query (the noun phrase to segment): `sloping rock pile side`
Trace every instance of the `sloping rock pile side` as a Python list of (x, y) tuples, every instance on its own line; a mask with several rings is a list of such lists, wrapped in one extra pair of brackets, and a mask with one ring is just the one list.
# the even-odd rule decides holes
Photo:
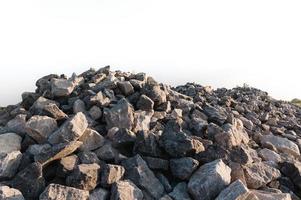
[(43, 77), (36, 82), (37, 89), (34, 93), (26, 92), (22, 94), (22, 102), (16, 105), (7, 107), (0, 111), (0, 199), (11, 200), (146, 200), (285, 200), (301, 200), (301, 109), (289, 103), (273, 99), (265, 92), (250, 87), (238, 87), (230, 90), (224, 88), (215, 90), (193, 83), (173, 88), (159, 83), (144, 73), (136, 74), (110, 70), (109, 66), (97, 70), (91, 69), (79, 75), (74, 74), (69, 78), (53, 74)]

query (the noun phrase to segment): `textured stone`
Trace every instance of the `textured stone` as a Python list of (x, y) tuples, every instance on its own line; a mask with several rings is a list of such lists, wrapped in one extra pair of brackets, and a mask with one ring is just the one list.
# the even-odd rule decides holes
[(0, 153), (0, 180), (4, 178), (12, 178), (16, 173), (21, 161), (22, 155), (20, 151), (12, 151), (14, 152), (6, 153)]
[(154, 102), (148, 97), (145, 95), (141, 95), (137, 103), (137, 108), (141, 110), (147, 111), (151, 111), (152, 110), (154, 106)]
[(281, 162), (282, 160), (281, 156), (277, 153), (269, 149), (265, 148), (263, 150), (262, 148), (259, 152), (259, 156), (265, 161), (272, 161), (276, 163)]
[(54, 96), (59, 97), (66, 96), (70, 95), (73, 91), (75, 86), (74, 82), (72, 80), (60, 79), (53, 78), (51, 81), (51, 91)]
[(92, 191), (89, 196), (89, 200), (105, 200), (109, 199), (109, 192), (106, 190), (102, 188), (98, 188), (94, 190), (93, 189), (93, 193)]
[(173, 175), (173, 176), (182, 180), (187, 180), (189, 179), (191, 175), (198, 166), (199, 162), (196, 160), (190, 157), (185, 157), (183, 158), (175, 159), (171, 159), (170, 162), (170, 168)]
[(236, 181), (232, 183), (220, 193), (216, 199), (217, 200), (247, 200), (250, 193), (247, 187), (239, 180)]
[(129, 81), (122, 81), (124, 82), (119, 82), (117, 83), (118, 87), (122, 93), (126, 96), (130, 95), (130, 94), (134, 93), (134, 88)]
[(101, 175), (101, 182), (102, 186), (106, 187), (109, 186), (114, 183), (120, 180), (123, 176), (125, 172), (125, 168), (119, 165), (106, 164), (105, 166), (102, 166)]
[(255, 195), (258, 199), (259, 200), (292, 200), (291, 195), (287, 193), (274, 193), (262, 191), (256, 190), (251, 192), (253, 193), (251, 194)]
[(44, 191), (40, 196), (39, 200), (88, 200), (89, 196), (89, 192), (87, 191), (82, 190), (74, 188), (61, 185), (57, 184), (50, 184)]
[(231, 175), (231, 169), (221, 160), (216, 160), (214, 161), (201, 166), (192, 176), (189, 181), (188, 186), (188, 190), (194, 199), (203, 200), (209, 200), (215, 198), (226, 186), (230, 184), (231, 178), (230, 173)]
[(1, 135), (0, 136), (0, 153), (9, 153), (15, 151), (19, 151), (21, 148), (21, 144), (22, 138), (18, 135), (14, 133), (6, 133)]
[(169, 193), (169, 196), (173, 198), (175, 200), (191, 200), (191, 199), (188, 193), (187, 192), (187, 184), (185, 182), (181, 182), (176, 185), (171, 193)]
[(281, 164), (281, 172), (286, 176), (290, 178), (297, 187), (301, 190), (301, 163), (297, 161), (293, 162), (285, 162)]
[(0, 186), (0, 199), (3, 200), (25, 200), (22, 194), (19, 190), (12, 188), (11, 188), (7, 186)]
[(105, 141), (104, 137), (101, 135), (96, 131), (89, 128), (87, 128), (83, 134), (79, 139), (79, 141), (83, 142), (79, 149), (82, 151), (91, 151), (96, 149), (99, 148), (104, 145)]
[(119, 181), (113, 184), (111, 191), (111, 200), (143, 200), (143, 194), (141, 190), (133, 183), (129, 180), (125, 180), (123, 181)]

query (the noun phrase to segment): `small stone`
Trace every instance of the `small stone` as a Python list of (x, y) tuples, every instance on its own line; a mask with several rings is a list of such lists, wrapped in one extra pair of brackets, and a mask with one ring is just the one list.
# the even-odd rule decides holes
[(129, 180), (125, 180), (121, 181), (121, 180), (115, 183), (114, 183), (111, 189), (111, 200), (143, 200), (143, 194), (141, 190), (132, 182)]
[(115, 148), (114, 149), (110, 143), (106, 143), (105, 145), (100, 148), (95, 151), (95, 152), (97, 155), (99, 159), (106, 161), (114, 161), (118, 158), (118, 154), (119, 154), (117, 150)]
[(75, 116), (68, 120), (56, 131), (49, 136), (48, 141), (52, 144), (56, 144), (66, 142), (74, 141), (81, 137), (88, 126), (88, 123), (86, 118), (84, 114), (80, 112), (75, 115)]
[(269, 165), (262, 162), (258, 162), (260, 163), (254, 163), (245, 167), (244, 172), (245, 172), (245, 176), (248, 188), (256, 189), (261, 187), (272, 181), (280, 177), (281, 174), (279, 170), (270, 166)]
[(118, 87), (122, 93), (126, 96), (130, 95), (130, 94), (134, 93), (134, 88), (129, 81), (122, 81), (124, 82), (119, 82), (117, 83)]
[(0, 199), (3, 200), (25, 200), (22, 194), (19, 190), (12, 188), (2, 185), (4, 186), (0, 186)]
[(90, 110), (89, 109), (89, 113), (90, 117), (94, 120), (98, 120), (97, 119), (101, 118), (102, 114), (102, 110), (97, 106), (92, 106)]
[(172, 187), (170, 184), (168, 179), (161, 173), (157, 173), (156, 176), (163, 186), (166, 192), (171, 192), (173, 188)]
[(21, 144), (22, 138), (18, 135), (14, 133), (5, 133), (0, 135), (0, 153), (9, 153), (15, 151), (19, 151), (21, 148)]
[(151, 157), (144, 157), (144, 159), (147, 163), (150, 169), (155, 170), (162, 170), (167, 171), (169, 167), (169, 163), (168, 160), (163, 159), (159, 158)]
[(99, 91), (98, 93), (90, 98), (90, 101), (92, 105), (97, 105), (95, 106), (101, 107), (109, 105), (110, 101), (111, 100), (102, 93), (104, 92)]
[(176, 185), (171, 193), (169, 193), (169, 196), (173, 198), (175, 200), (191, 200), (191, 199), (188, 193), (187, 192), (187, 184), (185, 182), (181, 182)]
[(232, 183), (225, 189), (220, 193), (216, 199), (217, 200), (248, 200), (248, 198), (247, 198), (249, 195), (250, 194), (248, 188), (240, 181), (242, 180), (238, 180)]
[(254, 190), (250, 193), (253, 195), (259, 200), (292, 200), (291, 195), (287, 193), (275, 193), (267, 192), (259, 190)]
[(74, 102), (73, 107), (73, 113), (75, 114), (79, 112), (84, 112), (82, 113), (86, 112), (86, 109), (84, 101), (80, 100), (82, 99), (78, 99)]
[(134, 144), (134, 143), (136, 139), (136, 134), (131, 131), (127, 129), (123, 128), (119, 129), (115, 127), (108, 131), (108, 138), (112, 141), (112, 145), (117, 148), (127, 146)]
[(208, 117), (209, 121), (212, 122), (217, 123), (219, 125), (223, 125), (227, 118), (226, 112), (223, 107), (218, 106), (214, 107), (208, 104), (203, 107), (204, 112)]
[(97, 153), (95, 153), (91, 151), (85, 151), (81, 152), (77, 154), (79, 158), (81, 164), (91, 164), (95, 163), (100, 165), (101, 167), (102, 165), (102, 161), (100, 161), (96, 154)]
[(105, 200), (109, 199), (109, 192), (106, 190), (102, 188), (95, 188), (97, 189), (93, 190), (94, 191), (90, 193), (89, 200)]
[(120, 180), (123, 176), (125, 172), (125, 168), (119, 165), (107, 164), (102, 168), (101, 173), (101, 182), (102, 186), (107, 187), (116, 182)]
[(166, 94), (162, 89), (161, 91), (160, 85), (155, 85), (151, 86), (144, 91), (145, 95), (149, 97), (149, 98), (153, 100), (156, 106), (161, 105), (161, 104), (166, 102), (167, 100)]
[(75, 87), (75, 85), (72, 80), (60, 79), (53, 78), (51, 81), (51, 93), (56, 97), (61, 97), (70, 95), (73, 91)]
[(62, 143), (55, 145), (52, 147), (44, 149), (39, 154), (34, 156), (35, 161), (40, 163), (44, 165), (53, 161), (56, 160), (60, 159), (67, 156), (71, 154), (78, 148), (82, 145), (82, 142), (76, 141), (72, 141), (74, 142), (66, 143)]
[(26, 126), (26, 131), (29, 136), (39, 143), (45, 143), (48, 137), (58, 128), (56, 120), (47, 116), (42, 116), (36, 115), (34, 116), (33, 116), (27, 121)]
[(16, 173), (21, 161), (22, 155), (20, 151), (12, 151), (14, 152), (6, 153), (0, 153), (0, 180), (4, 178), (12, 178)]
[(113, 127), (124, 128), (131, 130), (133, 126), (134, 121), (133, 108), (126, 99), (122, 98), (113, 108), (109, 109), (105, 108), (104, 111), (104, 116), (107, 124), (107, 128), (109, 129)]
[(150, 127), (151, 118), (153, 114), (152, 112), (141, 111), (140, 109), (140, 111), (136, 111), (134, 114), (134, 122), (133, 131), (135, 132), (144, 131), (148, 131)]
[(139, 99), (137, 103), (137, 108), (141, 110), (148, 111), (149, 111), (153, 110), (154, 104), (154, 103), (150, 98), (143, 94), (142, 94)]
[(11, 180), (10, 185), (14, 188), (20, 190), (25, 198), (26, 199), (36, 199), (43, 190), (45, 187), (45, 181), (42, 175), (42, 167), (43, 166), (38, 163), (33, 163), (29, 165), (29, 166), (22, 170)]
[(76, 169), (67, 177), (66, 182), (68, 186), (74, 187), (76, 188), (90, 191), (94, 189), (96, 186), (99, 180), (99, 175), (98, 177), (100, 167), (99, 165), (94, 163), (95, 164), (82, 164), (78, 165)]
[(126, 177), (129, 179), (149, 195), (156, 199), (158, 199), (162, 196), (164, 192), (164, 188), (160, 182), (155, 176), (151, 170), (148, 167), (145, 161), (138, 155), (135, 155), (137, 156), (128, 159), (123, 162), (123, 166), (125, 167), (126, 171)]
[(279, 136), (275, 136), (271, 134), (270, 135), (266, 135), (262, 136), (261, 141), (262, 145), (263, 145), (266, 147), (273, 147), (279, 151), (281, 152), (290, 154), (296, 156), (300, 156), (300, 152), (298, 146), (298, 145), (291, 141), (286, 138), (283, 138)]
[(186, 157), (182, 158), (176, 159), (171, 159), (170, 162), (170, 168), (173, 175), (173, 176), (182, 180), (188, 180), (193, 172), (198, 167), (199, 163), (198, 161), (190, 157)]
[(189, 181), (188, 186), (188, 190), (194, 199), (203, 200), (209, 200), (215, 198), (226, 186), (230, 184), (231, 180), (231, 169), (221, 160), (215, 160), (215, 161), (202, 165), (192, 176)]
[(96, 149), (99, 148), (104, 145), (105, 141), (104, 137), (101, 135), (96, 131), (92, 129), (88, 128), (87, 128), (83, 134), (79, 139), (79, 141), (83, 142), (79, 149), (82, 151), (91, 151)]
[(44, 191), (40, 196), (39, 200), (88, 200), (89, 196), (89, 192), (84, 190), (77, 189), (72, 187), (69, 187), (57, 184), (50, 184)]
[(66, 174), (70, 174), (77, 166), (79, 161), (78, 156), (74, 155), (70, 155), (70, 156), (65, 157), (60, 160), (58, 170), (57, 170), (58, 172), (57, 173), (61, 174), (64, 178)]
[(14, 119), (13, 119), (9, 121), (8, 121), (6, 125), (9, 131), (12, 132), (20, 134), (20, 135), (24, 135), (25, 131), (26, 123), (26, 115), (22, 114), (17, 115)]

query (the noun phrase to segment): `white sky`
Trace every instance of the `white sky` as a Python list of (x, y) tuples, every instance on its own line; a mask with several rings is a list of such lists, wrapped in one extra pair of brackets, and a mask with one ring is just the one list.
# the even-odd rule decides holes
[(55, 0), (0, 0), (0, 105), (15, 104), (20, 100), (21, 93), (25, 91), (33, 91), (36, 79), (50, 73), (63, 73), (70, 75), (73, 71), (79, 73), (92, 67), (101, 67), (109, 64), (115, 69), (137, 72), (141, 71), (146, 72), (162, 82), (175, 85), (193, 81), (205, 85), (230, 88), (245, 83), (269, 92), (273, 97), (284, 99), (301, 98), (301, 86), (300, 82), (301, 72), (301, 0), (280, 1), (276, 0), (226, 0), (195, 1), (189, 0)]

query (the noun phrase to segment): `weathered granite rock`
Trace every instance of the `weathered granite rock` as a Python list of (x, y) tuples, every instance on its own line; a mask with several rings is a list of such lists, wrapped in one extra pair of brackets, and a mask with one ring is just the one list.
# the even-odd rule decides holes
[(88, 123), (86, 118), (84, 114), (80, 112), (73, 117), (67, 121), (56, 131), (49, 136), (48, 141), (52, 144), (56, 144), (66, 142), (74, 141), (81, 137), (85, 131), (88, 126)]
[(276, 163), (281, 162), (282, 160), (281, 156), (277, 153), (269, 149), (265, 148), (263, 150), (262, 148), (259, 152), (259, 156), (265, 161), (272, 161)]
[(19, 190), (12, 188), (2, 185), (4, 186), (0, 186), (0, 199), (3, 200), (25, 200), (22, 194)]
[(154, 198), (159, 198), (163, 195), (164, 191), (164, 188), (160, 182), (155, 176), (152, 171), (148, 168), (147, 164), (139, 155), (135, 155), (137, 156), (128, 159), (123, 162), (123, 164), (126, 170), (126, 178), (130, 179), (130, 180), (147, 193)]
[(143, 198), (143, 194), (141, 190), (132, 182), (129, 180), (120, 181), (122, 180), (119, 181), (113, 184), (111, 191), (112, 196), (111, 197), (110, 199), (113, 200), (142, 200)]
[(18, 135), (14, 133), (5, 133), (0, 135), (0, 153), (9, 153), (15, 151), (19, 151), (21, 148), (21, 144), (22, 138)]
[(48, 137), (58, 128), (56, 120), (47, 116), (42, 116), (37, 115), (33, 116), (27, 121), (26, 126), (26, 131), (29, 136), (39, 143), (44, 143), (46, 142)]
[(230, 184), (231, 178), (230, 173), (231, 175), (231, 169), (221, 160), (217, 160), (212, 162), (211, 162), (204, 165), (199, 168), (192, 176), (189, 181), (188, 186), (188, 190), (194, 199), (205, 200), (209, 200), (215, 198), (226, 186)]
[(102, 165), (101, 174), (101, 185), (105, 187), (107, 187), (116, 182), (120, 180), (123, 176), (125, 172), (125, 170), (123, 166), (117, 165), (107, 164), (103, 166)]
[(292, 200), (291, 195), (287, 193), (274, 193), (262, 191), (256, 190), (251, 192), (253, 193), (252, 194), (260, 200), (262, 199), (263, 200)]
[(109, 129), (113, 127), (124, 128), (131, 130), (133, 126), (134, 118), (133, 111), (133, 107), (128, 102), (126, 99), (121, 99), (113, 108), (109, 109), (105, 108), (104, 111), (104, 116), (107, 124), (107, 128)]
[(100, 167), (99, 165), (94, 163), (95, 164), (82, 164), (78, 165), (76, 169), (67, 177), (66, 182), (68, 186), (74, 187), (76, 188), (90, 191), (94, 189), (99, 181), (99, 173)]
[(254, 163), (250, 165), (245, 167), (244, 172), (245, 172), (245, 176), (248, 188), (256, 189), (261, 187), (270, 182), (273, 180), (277, 179), (281, 175), (279, 170), (270, 166), (267, 164), (263, 162), (258, 162), (260, 163)]
[(44, 191), (41, 195), (40, 194), (39, 200), (79, 200), (88, 200), (89, 196), (89, 192), (87, 191), (74, 188), (61, 185), (57, 184), (50, 184)]
[(148, 131), (150, 126), (151, 118), (153, 114), (152, 112), (142, 111), (136, 111), (134, 114), (134, 119), (133, 130), (134, 132), (143, 131)]
[(216, 199), (217, 200), (248, 200), (248, 196), (250, 196), (250, 193), (247, 187), (239, 180), (236, 181), (232, 183), (220, 193)]
[(263, 145), (267, 147), (271, 147), (276, 149), (281, 152), (287, 153), (296, 156), (300, 156), (300, 152), (298, 146), (298, 145), (291, 141), (286, 138), (284, 138), (270, 134), (271, 135), (266, 135), (262, 136), (261, 141), (262, 145)]
[(198, 161), (190, 157), (186, 157), (182, 158), (176, 159), (171, 159), (170, 162), (170, 168), (173, 175), (173, 176), (182, 180), (188, 180), (197, 167), (198, 167), (199, 163)]
[(0, 153), (0, 180), (4, 178), (12, 178), (16, 173), (21, 161), (22, 155), (20, 151), (12, 151), (14, 152), (6, 153)]

